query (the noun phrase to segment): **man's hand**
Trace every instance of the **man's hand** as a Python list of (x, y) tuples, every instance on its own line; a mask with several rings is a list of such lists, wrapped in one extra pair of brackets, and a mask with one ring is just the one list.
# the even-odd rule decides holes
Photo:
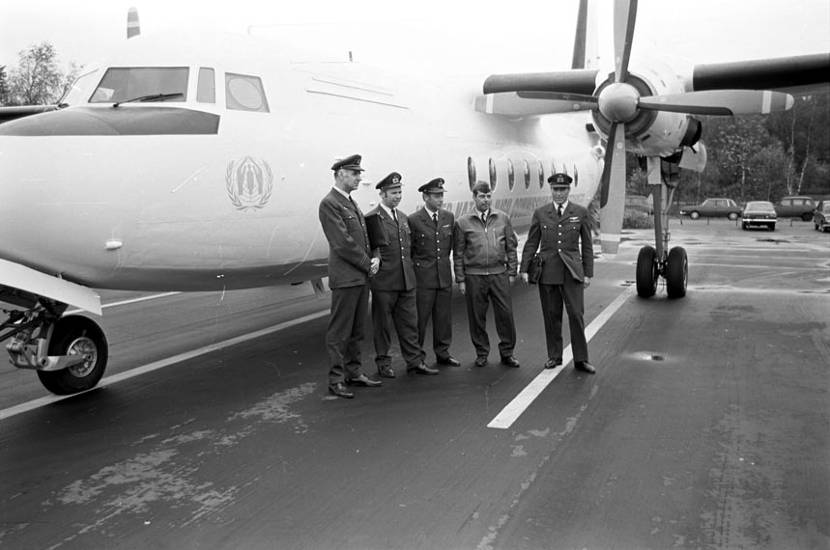
[(523, 283), (528, 284), (529, 280), (528, 274), (525, 272), (520, 274)]
[(465, 282), (459, 282), (458, 285), (458, 289), (461, 295), (465, 295), (466, 291), (466, 287)]
[(512, 285), (514, 284), (516, 280), (516, 276), (514, 275), (510, 275), (508, 276), (509, 284)]
[(380, 258), (375, 257), (371, 259), (370, 270), (369, 274), (370, 276), (374, 276), (379, 271), (380, 263), (381, 263)]
[(590, 287), (591, 279), (590, 277), (584, 277), (583, 285), (587, 288), (589, 285)]

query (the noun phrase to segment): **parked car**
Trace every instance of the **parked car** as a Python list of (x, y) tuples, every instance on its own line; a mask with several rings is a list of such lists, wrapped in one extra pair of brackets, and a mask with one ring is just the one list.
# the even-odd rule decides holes
[(786, 217), (800, 218), (804, 221), (810, 221), (813, 217), (813, 213), (816, 207), (815, 201), (811, 198), (806, 196), (785, 196), (776, 204), (775, 208), (778, 216), (783, 218)]
[(813, 221), (815, 229), (822, 232), (830, 230), (830, 205), (830, 200), (821, 200), (817, 205), (813, 213)]
[(736, 204), (734, 200), (726, 198), (707, 198), (700, 204), (680, 211), (681, 215), (688, 214), (691, 219), (697, 219), (703, 216), (708, 217), (726, 217), (732, 220), (737, 220), (741, 213), (741, 208)]
[(765, 227), (774, 232), (777, 219), (776, 209), (770, 201), (749, 201), (743, 209), (741, 216), (741, 226), (744, 231), (752, 227)]

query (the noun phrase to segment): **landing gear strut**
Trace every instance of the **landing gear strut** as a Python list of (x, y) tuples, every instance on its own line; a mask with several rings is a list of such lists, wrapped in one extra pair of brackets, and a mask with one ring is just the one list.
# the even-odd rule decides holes
[(77, 315), (61, 316), (68, 306), (38, 297), (18, 295), (15, 303), (28, 309), (8, 311), (8, 318), (0, 324), (0, 340), (11, 338), (6, 347), (13, 365), (19, 368), (34, 369), (44, 387), (55, 394), (64, 395), (84, 391), (95, 387), (103, 376), (108, 358), (108, 344), (102, 329), (91, 319)]
[[(660, 275), (665, 279), (668, 298), (683, 298), (686, 294), (688, 275), (688, 261), (687, 254), (684, 248), (678, 246), (672, 248), (666, 253), (670, 236), (668, 229), (667, 205), (671, 203), (671, 197), (674, 191), (672, 187), (667, 201), (663, 202), (663, 191), (666, 186), (662, 181), (660, 169), (660, 159), (648, 158), (649, 180), (652, 184), (653, 209), (655, 221), (655, 247), (647, 245), (640, 249), (637, 260), (636, 273), (636, 287), (638, 296), (645, 298), (653, 297), (656, 292)], [(652, 181), (656, 177), (658, 181)]]

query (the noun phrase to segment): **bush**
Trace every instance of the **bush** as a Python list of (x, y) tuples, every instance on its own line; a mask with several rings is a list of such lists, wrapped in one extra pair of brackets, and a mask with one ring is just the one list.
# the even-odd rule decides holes
[(625, 229), (646, 229), (653, 228), (654, 226), (653, 216), (650, 215), (643, 212), (631, 211), (624, 213), (622, 228)]

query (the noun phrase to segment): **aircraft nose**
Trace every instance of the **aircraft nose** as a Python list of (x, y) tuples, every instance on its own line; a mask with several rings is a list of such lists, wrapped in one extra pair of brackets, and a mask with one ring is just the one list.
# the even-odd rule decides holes
[(103, 136), (126, 135), (178, 135), (217, 134), (219, 125), (220, 117), (214, 114), (180, 107), (140, 106), (133, 105), (116, 107), (102, 105), (100, 106), (78, 106), (18, 119), (0, 125), (0, 135), (13, 136)]

